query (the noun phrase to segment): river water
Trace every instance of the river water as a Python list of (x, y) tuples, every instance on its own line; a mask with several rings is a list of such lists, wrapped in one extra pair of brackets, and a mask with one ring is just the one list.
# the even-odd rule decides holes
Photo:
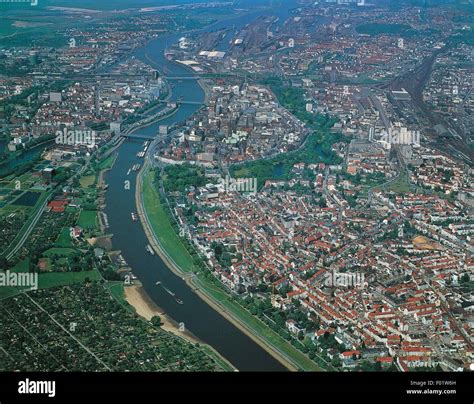
[[(240, 371), (282, 371), (286, 369), (274, 358), (250, 338), (198, 297), (184, 281), (170, 270), (159, 257), (150, 255), (144, 249), (148, 243), (141, 224), (131, 220), (131, 212), (136, 212), (135, 199), (136, 174), (133, 170), (127, 175), (130, 168), (137, 163), (143, 164), (143, 160), (136, 157), (137, 152), (143, 150), (143, 140), (130, 139), (124, 142), (118, 151), (118, 156), (113, 169), (106, 174), (106, 180), (109, 185), (106, 195), (107, 206), (105, 210), (110, 225), (109, 232), (113, 234), (114, 249), (122, 251), (122, 255), (138, 277), (150, 298), (172, 318), (179, 323), (184, 323), (185, 327), (197, 337), (214, 348)], [(152, 41), (136, 52), (136, 56), (148, 63), (152, 60), (157, 68), (167, 76), (192, 76), (189, 69), (168, 61), (164, 56), (164, 50), (185, 34), (181, 33)], [(174, 83), (172, 101), (181, 100), (203, 103), (204, 93), (196, 80), (171, 80)], [(137, 135), (153, 137), (157, 135), (159, 125), (169, 125), (184, 121), (198, 109), (200, 105), (181, 105), (176, 114), (166, 119), (137, 131)], [(260, 15), (269, 15), (269, 13), (256, 12), (246, 15), (219, 22), (204, 29), (211, 30), (233, 27), (242, 27)], [(281, 22), (289, 15), (292, 5), (290, 1), (271, 15), (280, 15)], [(155, 284), (159, 281), (175, 294), (185, 303), (180, 305), (175, 299), (160, 286)], [(130, 190), (123, 189), (125, 180), (130, 181)]]

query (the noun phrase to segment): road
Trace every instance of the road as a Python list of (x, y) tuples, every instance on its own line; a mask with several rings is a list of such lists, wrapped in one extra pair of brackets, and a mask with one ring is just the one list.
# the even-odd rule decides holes
[(10, 260), (23, 245), (36, 225), (40, 218), (48, 202), (49, 198), (49, 195), (42, 204), (35, 214), (35, 215), (32, 221), (26, 230), (24, 231), (22, 236), (15, 247), (14, 247), (6, 257), (7, 260)]

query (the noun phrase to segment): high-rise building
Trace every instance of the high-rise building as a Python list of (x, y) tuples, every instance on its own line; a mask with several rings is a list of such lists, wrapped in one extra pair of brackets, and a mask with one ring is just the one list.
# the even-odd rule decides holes
[(111, 122), (110, 125), (110, 129), (114, 134), (119, 135), (120, 135), (121, 131), (121, 123), (119, 122)]
[(43, 180), (48, 184), (52, 182), (53, 177), (54, 173), (54, 169), (50, 167), (47, 167), (43, 169), (41, 173)]

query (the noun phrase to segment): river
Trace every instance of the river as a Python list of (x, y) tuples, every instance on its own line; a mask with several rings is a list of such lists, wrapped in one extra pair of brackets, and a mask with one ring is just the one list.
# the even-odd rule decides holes
[[(6, 171), (10, 171), (18, 167), (23, 164), (29, 163), (39, 158), (46, 149), (52, 145), (52, 141), (44, 143), (32, 147), (29, 149), (22, 152), (18, 157), (10, 159), (0, 164), (0, 172), (3, 176)], [(7, 146), (7, 142), (2, 140), (0, 143), (0, 153), (4, 151)]]
[[(105, 210), (110, 225), (109, 232), (113, 234), (114, 249), (121, 251), (123, 256), (143, 285), (146, 292), (154, 302), (178, 323), (182, 322), (189, 331), (201, 340), (214, 348), (240, 371), (284, 371), (285, 367), (249, 337), (199, 298), (184, 281), (170, 270), (159, 257), (150, 255), (144, 249), (148, 243), (141, 224), (131, 220), (131, 212), (136, 212), (135, 199), (136, 174), (133, 170), (128, 176), (127, 171), (136, 163), (143, 164), (143, 160), (136, 157), (137, 152), (143, 149), (143, 140), (130, 140), (124, 142), (118, 150), (118, 156), (114, 166), (106, 175), (106, 180), (109, 186), (106, 195), (107, 206)], [(165, 49), (185, 34), (181, 33), (151, 41), (136, 52), (136, 56), (147, 62), (153, 61), (156, 67), (167, 76), (193, 76), (189, 69), (168, 61), (164, 56)], [(171, 101), (175, 101), (182, 97), (183, 101), (204, 102), (204, 93), (197, 80), (171, 80), (174, 84)], [(134, 132), (142, 136), (154, 137), (158, 130), (159, 125), (169, 125), (184, 121), (198, 109), (200, 105), (181, 105), (176, 114), (157, 123)], [(219, 22), (205, 28), (207, 30), (214, 30), (229, 27), (242, 27), (260, 15), (269, 15), (261, 11)], [(271, 15), (278, 14), (282, 20), (288, 15), (292, 7), (291, 2), (286, 2), (284, 7)], [(185, 303), (181, 305), (160, 286), (155, 285), (159, 281), (175, 294)], [(123, 189), (125, 180), (130, 180), (130, 190)]]

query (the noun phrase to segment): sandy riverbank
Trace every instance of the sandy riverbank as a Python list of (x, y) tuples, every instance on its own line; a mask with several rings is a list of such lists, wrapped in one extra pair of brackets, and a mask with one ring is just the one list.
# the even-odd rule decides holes
[(181, 331), (178, 323), (172, 319), (160, 308), (156, 305), (146, 293), (144, 289), (141, 285), (132, 285), (124, 288), (126, 301), (136, 310), (137, 314), (149, 321), (155, 316), (158, 315), (161, 319), (162, 323), (161, 328), (166, 331), (170, 332), (183, 338), (192, 343), (198, 343), (202, 344), (204, 342), (201, 341), (191, 333), (187, 331)]

